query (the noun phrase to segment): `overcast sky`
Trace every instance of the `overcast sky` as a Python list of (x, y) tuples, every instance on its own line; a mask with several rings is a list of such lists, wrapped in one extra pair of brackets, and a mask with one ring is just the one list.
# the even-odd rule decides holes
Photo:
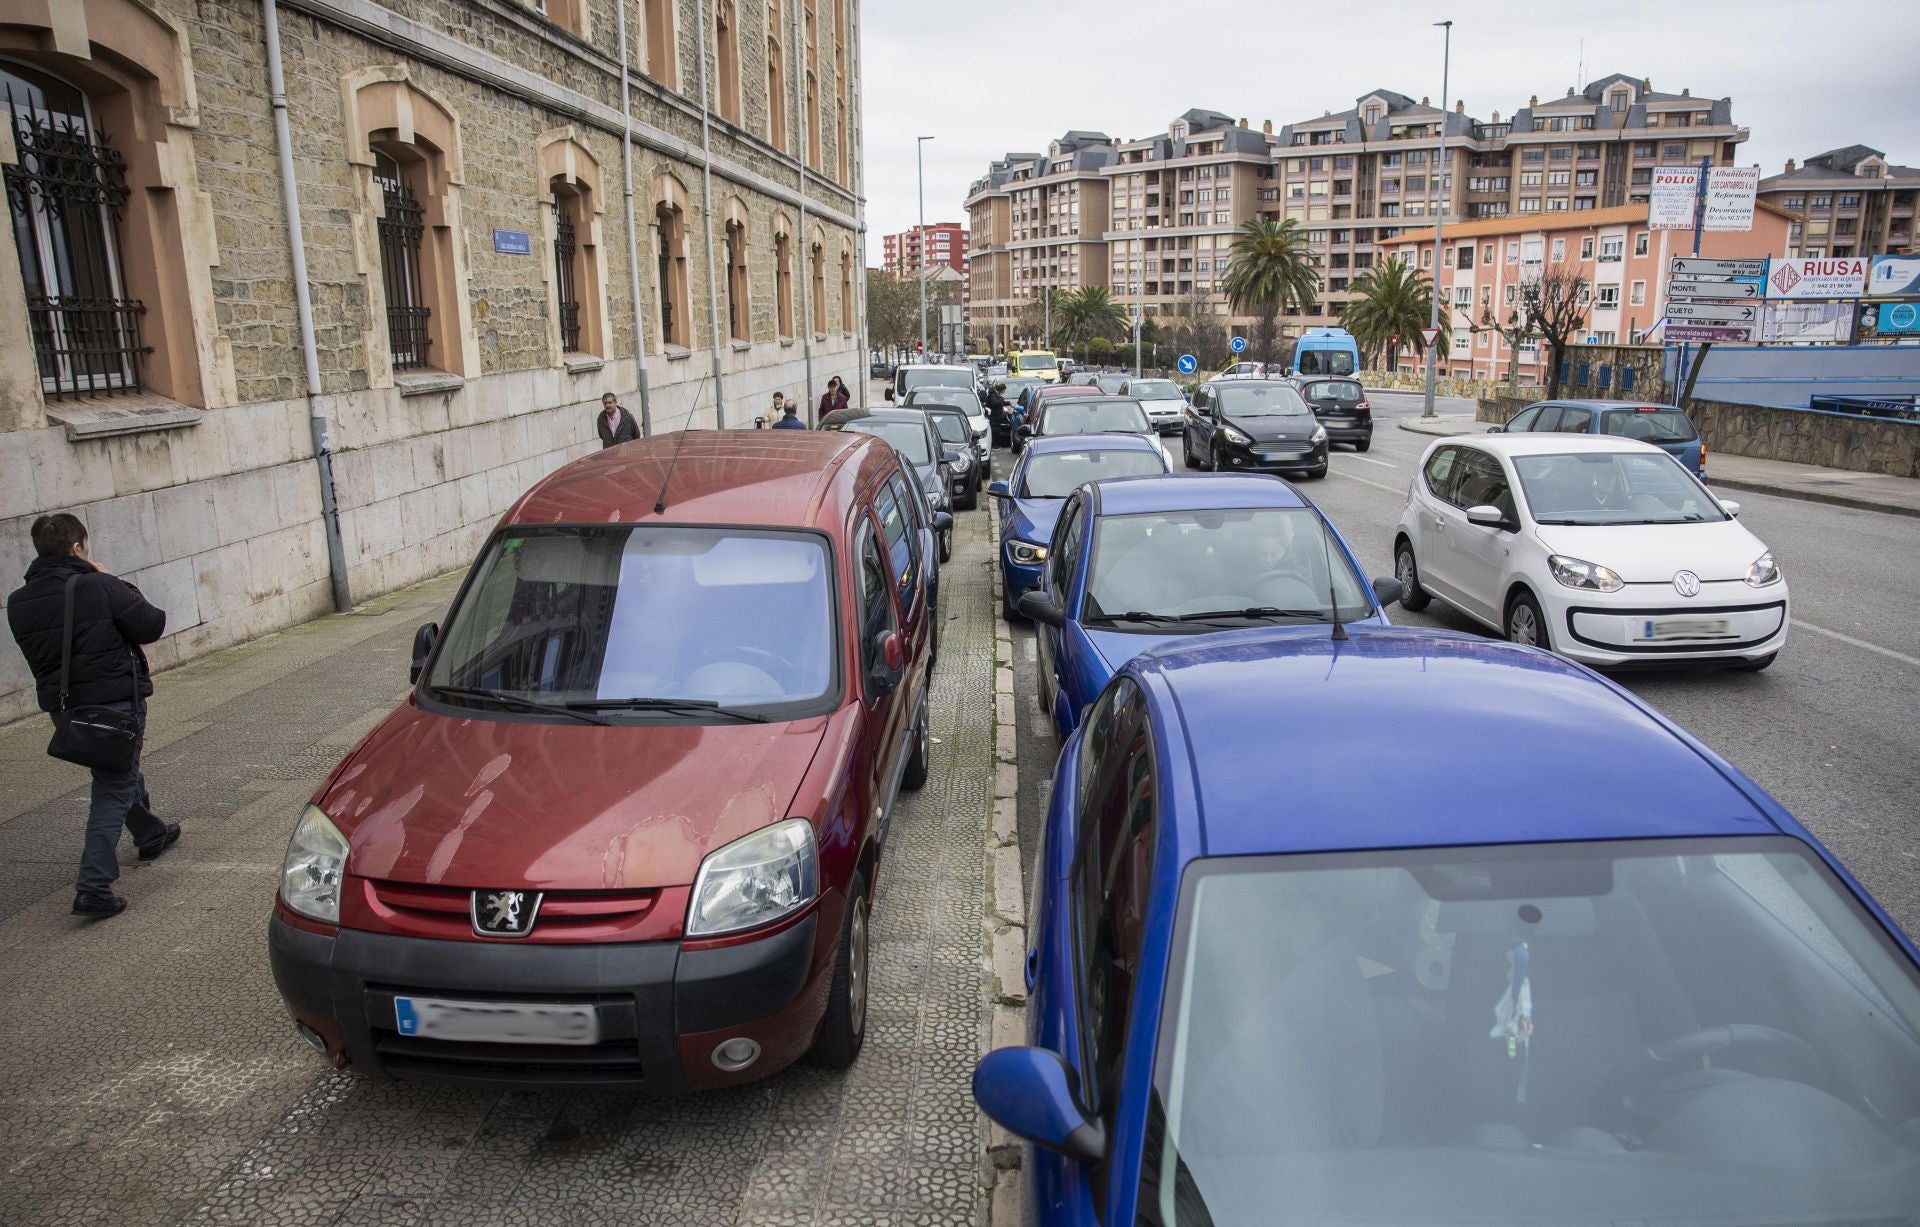
[[(1068, 129), (1090, 129), (1129, 139), (1163, 131), (1171, 118), (1195, 106), (1280, 125), (1348, 108), (1374, 87), (1439, 99), (1443, 32), (1426, 23), (1452, 18), (1451, 92), (1478, 119), (1509, 116), (1535, 93), (1545, 100), (1578, 85), (1583, 43), (1586, 82), (1617, 72), (1650, 78), (1656, 91), (1732, 98), (1734, 122), (1751, 130), (1739, 160), (1777, 174), (1784, 161), (1856, 142), (1881, 149), (1896, 163), (1920, 166), (1920, 25), (1913, 0), (1610, 0), (1591, 5), (1444, 0), (1428, 5), (1386, 0), (1315, 4), (1200, 0), (968, 0), (937, 6), (926, 0), (864, 0), (862, 11), (868, 260), (880, 264), (883, 235), (916, 224), (915, 138), (926, 134), (925, 220), (965, 222), (964, 193), (992, 159), (1010, 151), (1039, 151)], [(1171, 55), (1166, 48), (1205, 42), (1206, 52)]]

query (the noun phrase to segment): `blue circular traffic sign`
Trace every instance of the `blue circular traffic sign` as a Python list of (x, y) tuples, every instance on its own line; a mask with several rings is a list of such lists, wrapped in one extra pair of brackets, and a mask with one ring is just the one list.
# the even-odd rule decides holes
[(1238, 354), (1244, 352), (1247, 346), (1245, 338), (1237, 335), (1231, 338), (1230, 347), (1233, 353)]
[(1177, 368), (1182, 373), (1191, 374), (1197, 370), (1197, 361), (1192, 354), (1181, 354), (1177, 360)]

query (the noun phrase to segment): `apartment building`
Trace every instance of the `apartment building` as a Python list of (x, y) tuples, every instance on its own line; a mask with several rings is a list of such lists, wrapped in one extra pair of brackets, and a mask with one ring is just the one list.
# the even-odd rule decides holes
[[(1642, 341), (1664, 316), (1666, 271), (1670, 257), (1691, 254), (1690, 232), (1648, 230), (1646, 205), (1629, 203), (1598, 209), (1474, 220), (1446, 226), (1436, 275), (1436, 233), (1433, 227), (1404, 231), (1378, 243), (1380, 259), (1406, 259), (1433, 275), (1451, 324), (1451, 345), (1438, 364), (1442, 374), (1480, 379), (1505, 379), (1512, 352), (1493, 325), (1506, 324), (1521, 303), (1526, 284), (1555, 269), (1579, 275), (1588, 285), (1583, 335), (1605, 344)], [(1764, 202), (1756, 208), (1751, 231), (1704, 233), (1702, 257), (1751, 259), (1785, 254), (1793, 217)], [(1518, 346), (1520, 382), (1542, 383), (1542, 359), (1551, 351), (1535, 338)]]
[(969, 280), (968, 248), (969, 232), (960, 222), (942, 222), (883, 236), (883, 267), (897, 277), (917, 276), (924, 263), (927, 267), (944, 267), (960, 275), (964, 303)]
[(990, 164), (987, 175), (971, 184), (965, 203), (969, 221), (967, 328), (969, 346), (986, 346), (996, 352), (1003, 351), (1010, 339), (1018, 311), (1012, 276), (1012, 195), (1004, 189), (1016, 167), (1028, 166), (1042, 155), (1035, 153), (1011, 152)]
[[(0, 242), (0, 575), (19, 576), (36, 514), (72, 510), (90, 524), (99, 559), (168, 611), (168, 636), (148, 652), (163, 667), (463, 565), (501, 512), (533, 481), (597, 444), (591, 418), (609, 390), (656, 429), (746, 424), (776, 388), (812, 404), (828, 376), (859, 365), (864, 312), (855, 262), (861, 228), (858, 5), (851, 0), (626, 0), (626, 22), (604, 0), (463, 0), (431, 6), (400, 0), (324, 0), (282, 5), (278, 36), (302, 226), (289, 226), (268, 82), (269, 37), (260, 0), (64, 0), (0, 5), (0, 81), (11, 131), (0, 145), (14, 240)], [(0, 649), (0, 721), (33, 708), (25, 661)], [(296, 297), (295, 256), (303, 258), (310, 315)]]
[(1787, 255), (1808, 257), (1912, 254), (1915, 250), (1915, 208), (1920, 196), (1920, 169), (1887, 163), (1885, 153), (1864, 145), (1852, 145), (1808, 157), (1802, 166), (1788, 159), (1783, 173), (1761, 180), (1758, 197), (1796, 217)]

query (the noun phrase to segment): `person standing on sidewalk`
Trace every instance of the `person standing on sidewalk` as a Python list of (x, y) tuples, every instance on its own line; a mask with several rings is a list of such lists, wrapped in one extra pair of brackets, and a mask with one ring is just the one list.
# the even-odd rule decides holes
[(634, 441), (640, 437), (638, 425), (629, 411), (620, 405), (614, 393), (608, 392), (602, 396), (603, 412), (595, 417), (596, 425), (603, 449), (623, 443)]
[(781, 394), (775, 393), (775, 399), (781, 416), (771, 425), (775, 429), (806, 429), (806, 425), (798, 416), (798, 399), (783, 400)]
[(824, 420), (828, 414), (843, 410), (849, 406), (850, 400), (846, 387), (839, 376), (832, 376), (829, 381), (826, 390), (819, 403), (817, 416)]
[[(109, 706), (133, 718), (136, 729), (132, 764), (125, 770), (93, 769), (90, 807), (73, 913), (97, 917), (115, 916), (128, 905), (111, 890), (119, 872), (117, 847), (123, 826), (131, 833), (142, 861), (158, 858), (180, 838), (181, 824), (164, 822), (153, 812), (138, 759), (144, 734), (147, 699), (154, 691), (142, 645), (158, 641), (165, 629), (166, 613), (147, 602), (135, 586), (100, 569), (89, 557), (85, 524), (69, 513), (39, 516), (30, 529), (36, 557), (27, 570), (24, 584), (6, 598), (9, 626), (34, 675), (40, 708), (51, 713), (73, 706)], [(72, 641), (64, 696), (61, 673), (67, 630), (68, 580), (72, 579)]]

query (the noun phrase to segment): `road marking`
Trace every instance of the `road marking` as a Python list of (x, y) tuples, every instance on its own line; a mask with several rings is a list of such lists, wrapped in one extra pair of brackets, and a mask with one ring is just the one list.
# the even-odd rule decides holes
[(1385, 485), (1385, 484), (1358, 477), (1339, 470), (1330, 470), (1331, 474), (1348, 480), (1353, 481), (1399, 496), (1406, 494), (1404, 488)]
[(1349, 457), (1349, 458), (1363, 462), (1373, 464), (1392, 469), (1397, 469), (1397, 465), (1378, 459), (1355, 454)]
[(1882, 655), (1916, 668), (1920, 668), (1920, 659), (1900, 652), (1795, 618), (1791, 620), (1792, 625), (1862, 649)]

